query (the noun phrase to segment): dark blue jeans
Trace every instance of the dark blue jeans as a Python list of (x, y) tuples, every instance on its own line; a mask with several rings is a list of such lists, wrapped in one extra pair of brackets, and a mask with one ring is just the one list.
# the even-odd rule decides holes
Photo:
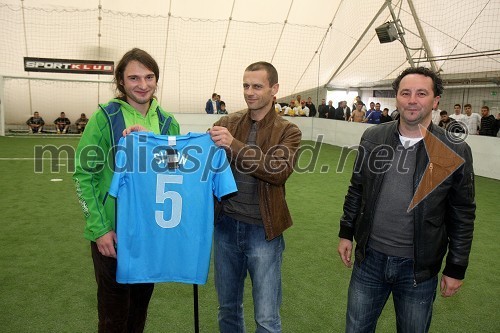
[(254, 313), (257, 333), (271, 332), (276, 333), (281, 332), (280, 308), (282, 296), (281, 276), (282, 254), (285, 246), (282, 235), (270, 241), (266, 240), (263, 226), (245, 223), (221, 214), (215, 227), (214, 234), (214, 256), (215, 284), (218, 297), (219, 307), (218, 317), (220, 332), (225, 333), (245, 333), (245, 328), (243, 310), (243, 297), (244, 283), (248, 270), (252, 283), (252, 293), (254, 304)]
[(390, 294), (392, 291), (397, 324), (397, 332), (428, 332), (431, 321), (433, 304), (436, 294), (437, 276), (417, 284), (414, 282), (413, 259), (389, 256), (368, 248), (366, 252), (366, 257), (359, 266), (356, 262), (353, 269), (348, 294), (348, 300), (346, 320), (346, 332), (352, 333), (369, 332), (375, 332), (377, 321)]

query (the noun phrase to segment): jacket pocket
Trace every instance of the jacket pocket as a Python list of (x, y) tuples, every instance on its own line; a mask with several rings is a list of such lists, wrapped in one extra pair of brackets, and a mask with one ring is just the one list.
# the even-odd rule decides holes
[(446, 253), (448, 243), (445, 219), (444, 215), (431, 218), (425, 218), (421, 227), (421, 231), (418, 243), (418, 253), (416, 254), (419, 262), (420, 267), (428, 267), (439, 264)]
[(443, 223), (444, 221), (444, 217), (440, 216), (436, 217), (430, 218), (429, 219), (425, 219), (424, 221), (436, 227), (440, 227)]
[(424, 223), (421, 227), (421, 237), (420, 241), (421, 247), (424, 251), (426, 253), (425, 256), (436, 257), (442, 257), (446, 251), (448, 241), (447, 237), (447, 233), (445, 220), (445, 216), (436, 216), (438, 217), (428, 218), (424, 219)]

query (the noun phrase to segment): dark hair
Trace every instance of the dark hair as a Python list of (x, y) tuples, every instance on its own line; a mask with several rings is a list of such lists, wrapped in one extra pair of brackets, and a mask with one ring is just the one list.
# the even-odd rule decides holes
[(401, 80), (407, 75), (412, 74), (419, 74), (424, 76), (429, 77), (433, 80), (433, 88), (434, 96), (441, 96), (444, 89), (442, 80), (439, 75), (430, 69), (425, 67), (410, 67), (406, 69), (396, 78), (392, 84), (393, 89), (397, 94)]
[(466, 104), (465, 103), (464, 108), (468, 107), (472, 107), (471, 104)]
[(221, 101), (220, 104), (220, 106), (225, 106), (226, 105), (224, 101)]
[(125, 89), (121, 83), (124, 79), (124, 71), (126, 67), (130, 62), (135, 60), (139, 62), (154, 73), (156, 78), (157, 83), (159, 79), (159, 67), (157, 63), (152, 56), (145, 51), (138, 48), (133, 48), (133, 49), (124, 54), (124, 55), (115, 68), (114, 81), (116, 85), (116, 89), (120, 92), (119, 97), (122, 97), (126, 95)]
[(461, 105), (457, 103), (457, 104), (454, 105), (454, 108), (456, 106), (461, 107)]
[(487, 106), (483, 106), (480, 108), (484, 109), (483, 108), (489, 111), (489, 107)]
[(440, 112), (440, 116), (445, 115), (447, 115), (447, 111), (444, 110)]
[(252, 71), (265, 70), (267, 73), (268, 80), (271, 87), (278, 83), (278, 74), (276, 68), (271, 64), (267, 62), (261, 61), (262, 62), (257, 62), (250, 65), (244, 70), (247, 71)]
[(217, 93), (213, 93), (212, 95), (212, 99), (213, 98), (217, 96)]

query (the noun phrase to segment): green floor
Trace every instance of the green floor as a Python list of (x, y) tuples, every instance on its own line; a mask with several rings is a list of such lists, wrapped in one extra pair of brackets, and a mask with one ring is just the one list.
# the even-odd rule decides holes
[[(78, 205), (70, 173), (65, 169), (72, 163), (60, 162), (60, 172), (51, 172), (49, 159), (43, 162), (44, 171), (35, 174), (34, 145), (48, 145), (73, 147), (78, 143), (76, 138), (19, 137), (13, 138), (0, 137), (1, 211), (0, 230), (0, 332), (95, 332), (97, 317), (95, 295), (96, 291), (88, 242), (83, 239), (83, 216)], [(286, 245), (283, 268), (283, 295), (282, 318), (284, 332), (303, 333), (343, 332), (347, 288), (351, 271), (342, 265), (336, 252), (338, 223), (352, 168), (352, 155), (348, 158), (343, 172), (336, 172), (341, 148), (323, 144), (313, 173), (294, 173), (287, 184), (287, 197), (295, 225), (285, 233)], [(431, 332), (500, 332), (500, 264), (500, 220), (497, 213), (500, 196), (500, 182), (476, 176), (476, 199), (478, 206), (473, 248), (464, 286), (456, 297), (445, 299), (438, 296), (435, 303)], [(146, 332), (193, 332), (192, 286), (180, 284), (157, 284), (151, 303)], [(208, 284), (199, 287), (200, 332), (217, 332), (217, 305), (211, 269)], [(377, 332), (396, 332), (392, 305), (389, 301), (379, 321)], [(247, 326), (249, 333), (254, 331), (250, 286), (248, 282), (245, 299)], [(303, 170), (313, 154), (305, 152), (299, 165)], [(329, 173), (320, 173), (321, 168), (329, 167)]]

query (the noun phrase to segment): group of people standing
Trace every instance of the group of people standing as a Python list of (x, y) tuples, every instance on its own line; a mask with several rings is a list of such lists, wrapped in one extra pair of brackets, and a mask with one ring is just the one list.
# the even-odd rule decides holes
[(388, 115), (390, 109), (386, 108), (380, 110), (381, 104), (372, 102), (370, 104), (370, 109), (366, 110), (365, 105), (357, 95), (352, 111), (345, 100), (339, 102), (337, 108), (334, 107), (331, 100), (326, 105), (326, 101), (323, 97), (317, 111), (316, 107), (312, 101), (311, 97), (307, 97), (307, 101), (301, 99), (301, 95), (297, 95), (295, 99), (292, 99), (288, 105), (283, 106), (279, 103), (275, 102), (275, 110), (278, 115), (296, 117), (315, 117), (345, 121), (358, 122), (363, 122), (373, 124), (378, 124), (394, 120), (396, 119)]
[[(459, 292), (468, 264), (475, 215), (474, 186), (471, 153), (468, 144), (448, 142), (443, 130), (431, 123), (431, 111), (436, 107), (443, 89), (440, 77), (425, 68), (409, 68), (399, 75), (393, 85), (400, 114), (400, 120), (367, 129), (361, 140), (340, 223), (338, 252), (343, 263), (348, 267), (353, 267), (349, 289), (345, 332), (373, 332), (383, 307), (392, 292), (399, 332), (428, 332), (430, 324), (439, 271), (446, 254), (446, 262), (440, 283), (441, 295), (447, 298)], [(301, 140), (301, 132), (297, 126), (275, 112), (274, 98), (279, 91), (278, 74), (272, 63), (258, 62), (248, 66), (243, 73), (243, 95), (248, 108), (220, 118), (208, 131), (214, 145), (225, 150), (239, 192), (216, 203), (214, 221), (214, 278), (217, 295), (219, 331), (225, 333), (245, 332), (243, 301), (245, 280), (248, 272), (251, 280), (256, 332), (282, 332), (280, 309), (282, 301), (282, 266), (285, 243), (283, 232), (293, 224), (285, 198), (285, 183), (293, 171)], [(154, 96), (159, 78), (159, 69), (155, 60), (143, 50), (133, 49), (125, 54), (116, 67), (115, 78), (118, 96), (100, 107), (92, 116), (78, 146), (76, 168), (74, 176), (78, 196), (86, 221), (84, 236), (89, 241), (97, 285), (98, 332), (143, 332), (146, 321), (148, 305), (154, 289), (153, 283), (121, 284), (116, 282), (117, 252), (115, 198), (107, 195), (114, 169), (101, 167), (108, 162), (99, 154), (86, 154), (86, 160), (81, 160), (82, 151), (90, 148), (108, 152), (120, 137), (135, 131), (146, 131), (173, 136), (180, 134), (180, 126), (173, 115), (163, 110)], [(425, 127), (465, 161), (445, 179), (436, 179), (437, 187), (412, 207), (415, 180), (423, 178), (434, 155), (426, 153), (420, 125)], [(388, 154), (378, 154), (376, 150), (392, 148), (393, 167), (383, 172), (372, 168), (379, 164), (376, 158), (382, 155), (386, 166)], [(217, 98), (207, 102), (213, 112), (218, 109)], [(402, 167), (396, 165), (402, 154), (407, 157)], [(106, 158), (113, 159), (113, 154), (105, 154)], [(353, 252), (353, 239), (358, 244)], [(355, 253), (354, 266), (350, 260)]]
[(297, 95), (295, 99), (292, 99), (288, 105), (282, 105), (276, 102), (276, 97), (274, 97), (273, 101), (275, 104), (275, 110), (277, 114), (282, 116), (299, 117), (315, 117), (317, 113), (316, 108), (312, 101), (311, 97), (307, 97), (307, 101), (302, 99), (301, 95)]
[[(390, 115), (388, 107), (381, 110), (381, 104), (377, 102), (370, 102), (368, 110), (359, 95), (355, 99), (351, 110), (346, 101), (340, 101), (336, 109), (331, 100), (326, 105), (326, 99), (322, 99), (317, 111), (315, 106), (312, 102), (310, 96), (306, 101), (301, 99), (301, 95), (297, 95), (287, 106), (283, 106), (275, 101), (275, 109), (278, 114), (284, 116), (299, 117), (315, 117), (345, 121), (374, 124), (378, 124), (388, 122), (399, 119), (399, 110), (394, 110)], [(436, 125), (450, 131), (458, 133), (466, 133), (476, 135), (491, 136), (495, 137), (500, 129), (500, 111), (495, 118), (491, 113), (488, 106), (482, 106), (480, 113), (473, 113), (471, 104), (464, 104), (464, 114), (460, 104), (454, 104), (454, 113), (449, 115), (447, 111), (438, 109), (432, 111), (432, 122)]]
[(496, 118), (490, 114), (490, 109), (486, 105), (481, 107), (481, 114), (472, 112), (472, 104), (464, 104), (464, 113), (462, 113), (462, 108), (460, 104), (454, 104), (454, 113), (449, 115), (446, 110), (438, 110), (440, 109), (433, 110), (433, 123), (445, 129), (445, 130), (457, 133), (465, 133), (473, 135), (491, 136), (496, 137), (500, 127), (500, 113), (498, 113)]
[(365, 111), (365, 104), (361, 100), (360, 96), (357, 96), (353, 105), (353, 110), (350, 115), (346, 115), (345, 120), (355, 122), (367, 123), (372, 124), (378, 124), (392, 121), (397, 119), (397, 113), (394, 113), (394, 115), (389, 115), (389, 109), (385, 107), (382, 111), (380, 102), (370, 102), (370, 108)]
[(221, 101), (221, 96), (216, 93), (213, 93), (211, 99), (207, 100), (205, 107), (205, 112), (208, 114), (228, 114), (228, 112), (226, 109), (226, 105), (224, 101)]

